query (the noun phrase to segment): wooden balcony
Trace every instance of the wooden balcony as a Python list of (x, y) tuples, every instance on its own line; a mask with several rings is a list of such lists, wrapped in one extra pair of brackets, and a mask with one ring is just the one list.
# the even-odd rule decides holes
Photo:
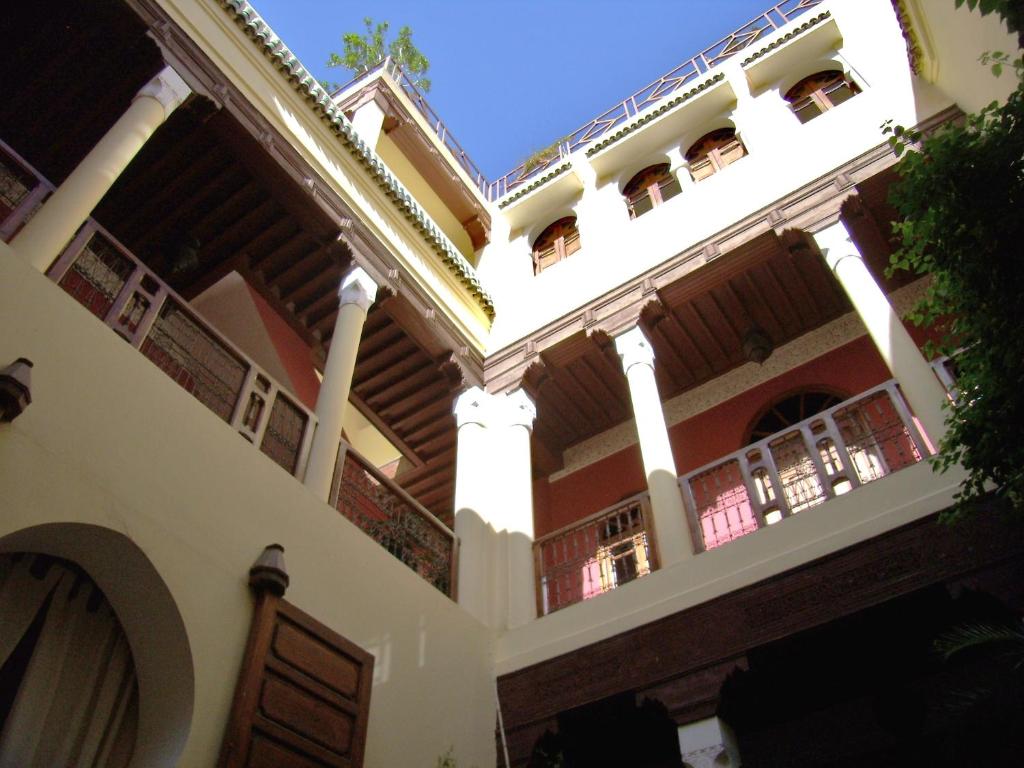
[(929, 449), (894, 380), (884, 383), (686, 475), (679, 479), (695, 544), (703, 552), (804, 511), (916, 463), (929, 455)]
[(340, 448), (329, 503), (394, 556), (446, 595), (456, 599), (458, 541), (453, 532), (390, 478), (343, 442)]
[(644, 492), (537, 539), (534, 544), (537, 585), (538, 615), (545, 615), (564, 607), (597, 596), (650, 573), (657, 568), (648, 494)]

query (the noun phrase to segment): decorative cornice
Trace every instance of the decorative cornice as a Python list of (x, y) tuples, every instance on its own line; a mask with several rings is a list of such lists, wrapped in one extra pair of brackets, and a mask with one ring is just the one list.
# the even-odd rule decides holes
[(498, 204), (499, 209), (503, 209), (515, 201), (531, 192), (544, 184), (548, 181), (560, 175), (571, 167), (571, 163), (566, 161), (549, 172), (541, 176), (526, 186), (518, 190), (512, 195), (500, 201)]
[(725, 78), (725, 73), (718, 73), (701, 84), (681, 95), (668, 100), (643, 116), (615, 132), (612, 136), (596, 143), (586, 150), (586, 155), (590, 157), (668, 111), (681, 104)]
[(906, 44), (909, 65), (911, 70), (915, 74), (921, 74), (921, 61), (923, 54), (919, 39), (912, 23), (911, 17), (903, 0), (891, 0), (902, 34)]
[(493, 320), (495, 312), (493, 301), (481, 284), (472, 266), (458, 251), (443, 232), (369, 145), (359, 137), (352, 125), (332, 100), (329, 93), (316, 80), (255, 10), (246, 0), (220, 0), (221, 5), (267, 58), (305, 100), (313, 112), (319, 116), (343, 142), (348, 150), (370, 173), (378, 185), (392, 200), (396, 207), (421, 233), (446, 266), (468, 290), (489, 318)]
[(742, 61), (741, 66), (745, 67), (773, 50), (785, 44), (797, 36), (827, 19), (832, 16), (830, 11), (825, 11), (817, 16), (808, 20), (783, 36), (757, 51)]

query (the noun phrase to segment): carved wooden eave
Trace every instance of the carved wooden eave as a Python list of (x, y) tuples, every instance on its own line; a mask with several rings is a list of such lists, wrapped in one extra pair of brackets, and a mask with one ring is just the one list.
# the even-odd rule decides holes
[[(445, 313), (437, 310), (411, 273), (397, 262), (388, 249), (330, 185), (262, 113), (252, 106), (237, 87), (223, 75), (206, 54), (171, 18), (155, 0), (127, 0), (128, 4), (145, 22), (164, 53), (166, 60), (184, 73), (195, 91), (208, 98), (220, 109), (226, 110), (243, 129), (260, 144), (261, 148), (282, 172), (282, 178), (302, 189), (311, 206), (331, 221), (354, 262), (364, 268), (379, 285), (405, 298), (419, 315), (416, 327), (426, 329), (435, 336), (430, 345), (432, 353), (437, 346), (450, 350), (465, 350), (465, 363), (471, 381), (482, 381), (482, 356)], [(286, 318), (290, 316), (287, 306), (268, 296), (271, 305)]]
[[(492, 392), (510, 391), (520, 386), (526, 369), (543, 352), (582, 331), (592, 332), (597, 330), (614, 335), (635, 325), (640, 321), (642, 311), (654, 295), (673, 285), (689, 291), (691, 280), (681, 281), (717, 259), (729, 259), (732, 252), (766, 234), (781, 236), (788, 231), (814, 232), (839, 220), (845, 200), (858, 194), (859, 187), (893, 166), (899, 160), (885, 142), (849, 161), (832, 172), (804, 185), (782, 199), (744, 218), (710, 238), (696, 243), (672, 258), (533, 332), (528, 336), (488, 356), (485, 362), (484, 377), (486, 388)], [(931, 129), (956, 117), (960, 112), (954, 107), (936, 115), (917, 127), (922, 130)]]
[(384, 114), (383, 130), (460, 222), (471, 239), (474, 250), (478, 250), (489, 242), (491, 218), (480, 195), (466, 184), (449, 158), (447, 150), (440, 151), (431, 135), (427, 133), (398, 92), (398, 85), (382, 70), (365, 84), (339, 98), (335, 103), (350, 119), (356, 110), (369, 103), (374, 102)]

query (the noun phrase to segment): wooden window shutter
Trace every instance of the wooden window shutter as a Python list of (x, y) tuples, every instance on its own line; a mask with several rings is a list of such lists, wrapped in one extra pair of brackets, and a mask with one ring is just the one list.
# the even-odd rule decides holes
[[(373, 656), (281, 598), (284, 591), (280, 579), (265, 580), (266, 568), (260, 573), (260, 563), (272, 548), (268, 548), (249, 576), (256, 595), (256, 606), (218, 766), (224, 768), (359, 768), (363, 762), (372, 680)], [(277, 557), (284, 572), (279, 550)]]

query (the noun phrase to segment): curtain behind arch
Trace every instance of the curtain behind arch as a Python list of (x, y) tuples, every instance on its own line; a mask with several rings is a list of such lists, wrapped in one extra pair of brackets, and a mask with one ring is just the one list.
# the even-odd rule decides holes
[(4, 685), (19, 685), (13, 699), (0, 715), (4, 725), (0, 735), (0, 768), (52, 768), (59, 765), (83, 768), (121, 768), (129, 764), (135, 741), (138, 707), (138, 689), (132, 656), (122, 627), (102, 592), (81, 570), (66, 562), (45, 555), (0, 555), (0, 678)]

